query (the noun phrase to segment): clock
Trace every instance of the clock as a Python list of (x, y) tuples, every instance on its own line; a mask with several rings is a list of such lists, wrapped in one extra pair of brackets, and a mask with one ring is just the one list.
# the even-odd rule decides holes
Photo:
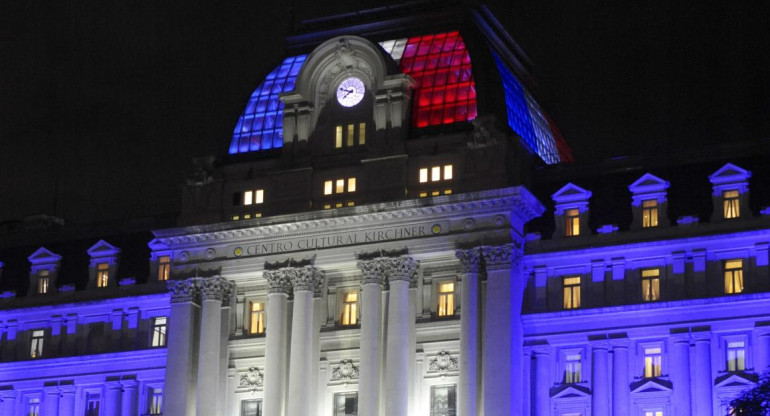
[(365, 85), (361, 80), (355, 77), (350, 77), (343, 80), (339, 85), (336, 92), (337, 101), (344, 107), (352, 107), (358, 104), (363, 99), (365, 92)]

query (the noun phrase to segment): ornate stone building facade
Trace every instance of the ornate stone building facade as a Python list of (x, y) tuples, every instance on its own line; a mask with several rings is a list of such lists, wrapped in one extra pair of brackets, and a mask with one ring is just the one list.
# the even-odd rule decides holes
[[(185, 185), (179, 226), (101, 239), (76, 233), (79, 239), (0, 244), (0, 330), (0, 415), (334, 416), (601, 415), (724, 415), (730, 400), (770, 366), (770, 275), (768, 268), (770, 210), (761, 206), (770, 194), (749, 197), (751, 172), (765, 169), (769, 145), (733, 149), (735, 165), (710, 154), (596, 167), (569, 166), (570, 151), (535, 98), (526, 57), (486, 8), (436, 7), (431, 1), (370, 11), (307, 22), (287, 43), (287, 58), (259, 84), (235, 128), (227, 157), (196, 161), (196, 176)], [(689, 173), (665, 180), (653, 175), (684, 169)], [(568, 181), (598, 185), (593, 192)], [(711, 183), (711, 190), (700, 191), (697, 182)]]

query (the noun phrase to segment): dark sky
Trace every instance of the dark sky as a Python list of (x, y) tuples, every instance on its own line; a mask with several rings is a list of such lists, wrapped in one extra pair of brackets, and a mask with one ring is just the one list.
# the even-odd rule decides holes
[[(225, 153), (236, 121), (260, 79), (282, 58), (282, 40), (297, 20), (389, 4), (381, 1), (314, 1), (308, 3), (268, 0), (218, 2), (94, 0), (58, 1), (25, 0), (0, 2), (0, 222), (40, 213), (57, 214), (72, 224), (179, 211), (180, 183), (191, 173), (191, 157)], [(613, 1), (571, 2), (549, 0), (532, 2), (494, 0), (486, 2), (534, 62), (540, 102), (557, 122), (579, 161), (589, 162), (626, 154), (652, 153), (723, 141), (741, 141), (770, 136), (770, 33), (767, 7), (759, 9), (751, 2), (691, 2), (690, 6), (676, 1), (623, 2)]]

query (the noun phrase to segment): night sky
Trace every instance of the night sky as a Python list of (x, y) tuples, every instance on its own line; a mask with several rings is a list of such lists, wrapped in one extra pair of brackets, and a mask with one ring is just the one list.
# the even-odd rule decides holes
[[(175, 212), (179, 210), (180, 186), (192, 171), (190, 160), (197, 156), (226, 154), (235, 123), (253, 90), (283, 57), (282, 40), (299, 20), (390, 4), (382, 1), (315, 1), (307, 3), (269, 0), (215, 2), (78, 0), (58, 2), (29, 0), (0, 2), (0, 222), (42, 213), (55, 214), (74, 224)], [(580, 162), (587, 163), (621, 155), (658, 152), (726, 141), (744, 141), (770, 136), (770, 37), (768, 5), (758, 10), (752, 2), (692, 2), (688, 6), (676, 1), (623, 2), (611, 1), (577, 2), (554, 1), (520, 2), (495, 0), (486, 3), (534, 62), (540, 103), (556, 121)]]

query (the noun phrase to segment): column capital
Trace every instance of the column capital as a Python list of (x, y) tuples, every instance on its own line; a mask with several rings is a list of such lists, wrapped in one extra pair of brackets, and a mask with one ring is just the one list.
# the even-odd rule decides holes
[(415, 273), (417, 268), (417, 262), (412, 257), (406, 256), (398, 256), (400, 257), (389, 258), (388, 263), (387, 274), (388, 282), (399, 281), (413, 282)]
[(128, 379), (124, 380), (121, 380), (121, 384), (124, 389), (136, 389), (138, 386), (138, 381), (134, 379)]
[(105, 383), (105, 386), (107, 390), (118, 390), (122, 391), (123, 387), (123, 386), (120, 381), (112, 381), (114, 382), (109, 382)]
[(291, 269), (283, 268), (284, 269), (272, 270), (268, 270), (264, 271), (263, 275), (268, 282), (268, 294), (278, 293), (279, 294), (290, 294), (292, 286), (290, 278)]
[(374, 258), (376, 259), (357, 261), (357, 267), (362, 271), (361, 282), (362, 285), (369, 284), (376, 284), (383, 285), (383, 280), (387, 273), (389, 265), (388, 258)]
[(456, 250), (455, 255), (459, 260), (462, 266), (464, 273), (478, 273), (481, 260), (481, 253), (479, 248), (473, 248), (471, 249), (460, 249)]
[(479, 248), (484, 259), (487, 270), (497, 270), (515, 267), (520, 263), (521, 257), (521, 250), (515, 242), (497, 246), (481, 246)]
[(199, 292), (198, 286), (192, 279), (187, 279), (185, 280), (171, 280), (167, 281), (167, 289), (171, 294), (171, 303), (193, 302), (197, 300)]
[(293, 268), (292, 272), (289, 273), (289, 278), (294, 291), (310, 291), (316, 294), (320, 294), (323, 283), (324, 273), (314, 266), (305, 266), (300, 268)]
[(200, 295), (202, 300), (217, 300), (222, 301), (227, 296), (231, 296), (232, 293), (231, 284), (228, 280), (219, 276), (214, 277), (200, 278), (194, 278), (199, 288)]

